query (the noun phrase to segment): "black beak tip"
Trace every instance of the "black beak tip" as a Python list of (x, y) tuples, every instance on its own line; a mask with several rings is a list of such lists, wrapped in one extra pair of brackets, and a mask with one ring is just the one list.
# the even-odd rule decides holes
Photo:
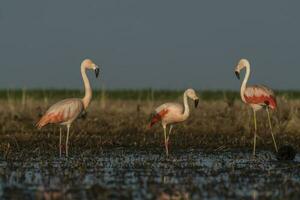
[(95, 71), (96, 78), (98, 78), (99, 74), (99, 68), (96, 68)]
[(237, 79), (240, 79), (240, 75), (238, 71), (235, 71), (235, 72)]
[(196, 99), (195, 102), (195, 108), (197, 108), (199, 101), (199, 99)]

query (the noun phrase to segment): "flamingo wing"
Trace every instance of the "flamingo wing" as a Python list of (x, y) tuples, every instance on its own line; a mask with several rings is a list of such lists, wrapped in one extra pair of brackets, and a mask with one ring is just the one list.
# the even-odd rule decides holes
[(166, 117), (170, 114), (182, 114), (183, 112), (183, 106), (181, 104), (175, 103), (165, 103), (155, 109), (155, 112), (152, 114), (151, 119), (149, 126), (149, 127), (153, 127), (152, 126)]
[(50, 107), (45, 114), (36, 125), (39, 129), (48, 124), (53, 123), (64, 123), (77, 118), (77, 117), (84, 109), (81, 99), (66, 99), (59, 102), (58, 102)]
[(269, 106), (271, 109), (275, 109), (277, 105), (277, 104), (274, 92), (269, 88), (265, 86), (259, 85), (253, 85), (255, 86), (250, 86), (246, 88), (244, 95), (246, 102), (250, 104), (256, 104)]

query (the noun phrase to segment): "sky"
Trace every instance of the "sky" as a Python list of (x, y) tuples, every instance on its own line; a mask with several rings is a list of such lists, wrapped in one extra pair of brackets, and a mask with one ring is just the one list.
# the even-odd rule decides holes
[(264, 0), (253, 0), (249, 1), (241, 0), (191, 0), (187, 1), (177, 0), (153, 0), (149, 1), (141, 0), (84, 0), (53, 0), (49, 1), (37, 0), (18, 1), (14, 0), (2, 0), (0, 4), (0, 88), (68, 88), (79, 89), (83, 88), (80, 72), (80, 63), (85, 58), (90, 58), (101, 67), (100, 78), (96, 80), (92, 72), (88, 73), (93, 88), (126, 89), (152, 88), (157, 89), (182, 89), (190, 87), (197, 89), (224, 89), (239, 90), (240, 82), (235, 78), (234, 68), (240, 58), (246, 58), (250, 60), (252, 72), (249, 84), (264, 84), (274, 89), (300, 89), (300, 82), (299, 78), (300, 70), (300, 1)]

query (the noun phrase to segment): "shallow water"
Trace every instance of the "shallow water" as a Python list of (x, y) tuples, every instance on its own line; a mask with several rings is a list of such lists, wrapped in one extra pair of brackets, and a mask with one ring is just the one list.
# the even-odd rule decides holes
[(11, 160), (0, 160), (0, 199), (122, 199), (232, 199), (257, 199), (292, 198), (299, 199), (300, 193), (300, 159), (298, 155), (294, 162), (278, 162), (272, 152), (263, 151), (258, 152), (258, 156), (255, 160), (251, 159), (251, 153), (238, 151), (230, 152), (204, 152), (200, 150), (193, 150), (172, 152), (170, 157), (166, 158), (163, 152), (129, 150), (118, 148), (117, 149), (105, 150), (99, 155), (86, 155), (76, 156), (65, 159), (41, 157), (37, 158), (22, 158)]

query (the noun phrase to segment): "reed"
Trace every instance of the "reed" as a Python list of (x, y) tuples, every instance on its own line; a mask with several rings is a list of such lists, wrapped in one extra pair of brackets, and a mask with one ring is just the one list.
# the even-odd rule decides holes
[[(155, 107), (168, 100), (164, 95), (170, 95), (170, 93), (161, 93), (148, 90), (148, 92), (140, 91), (131, 92), (136, 95), (136, 99), (132, 100), (132, 97), (124, 100), (109, 96), (110, 93), (103, 89), (102, 96), (95, 97), (87, 111), (87, 116), (78, 119), (72, 130), (71, 142), (78, 151), (81, 148), (85, 148), (91, 151), (95, 148), (99, 148), (119, 146), (142, 148), (161, 148), (163, 136), (161, 126), (158, 124), (151, 129), (146, 129), (150, 114)], [(252, 111), (238, 99), (231, 98), (235, 95), (226, 92), (218, 94), (221, 99), (214, 100), (210, 98), (202, 98), (198, 109), (192, 109), (190, 118), (184, 123), (177, 126), (170, 140), (171, 144), (171, 148), (202, 148), (207, 150), (222, 149), (248, 148), (251, 152), (253, 136), (253, 128)], [(18, 142), (20, 150), (22, 146), (26, 149), (37, 148), (45, 148), (42, 146), (56, 146), (58, 137), (58, 127), (50, 125), (38, 132), (34, 125), (47, 108), (58, 100), (56, 94), (45, 91), (44, 95), (39, 95), (33, 94), (27, 91), (23, 98), (19, 98), (14, 91), (7, 91), (5, 99), (0, 99), (0, 146), (6, 147), (2, 150), (6, 153), (8, 142), (10, 145), (10, 149), (15, 149)], [(278, 96), (278, 109), (272, 112), (272, 121), (278, 145), (291, 144), (299, 149), (300, 141), (300, 100), (296, 99), (290, 99), (286, 96)], [(273, 149), (272, 140), (267, 124), (267, 118), (264, 112), (259, 112), (257, 117), (258, 119), (258, 134), (257, 149)], [(178, 94), (172, 101), (182, 101), (182, 94)], [(22, 109), (24, 105), (22, 102), (25, 97), (26, 109)], [(148, 94), (148, 98), (141, 98), (144, 94)], [(35, 98), (35, 96), (39, 96), (44, 98)], [(73, 95), (77, 96), (75, 91)]]

